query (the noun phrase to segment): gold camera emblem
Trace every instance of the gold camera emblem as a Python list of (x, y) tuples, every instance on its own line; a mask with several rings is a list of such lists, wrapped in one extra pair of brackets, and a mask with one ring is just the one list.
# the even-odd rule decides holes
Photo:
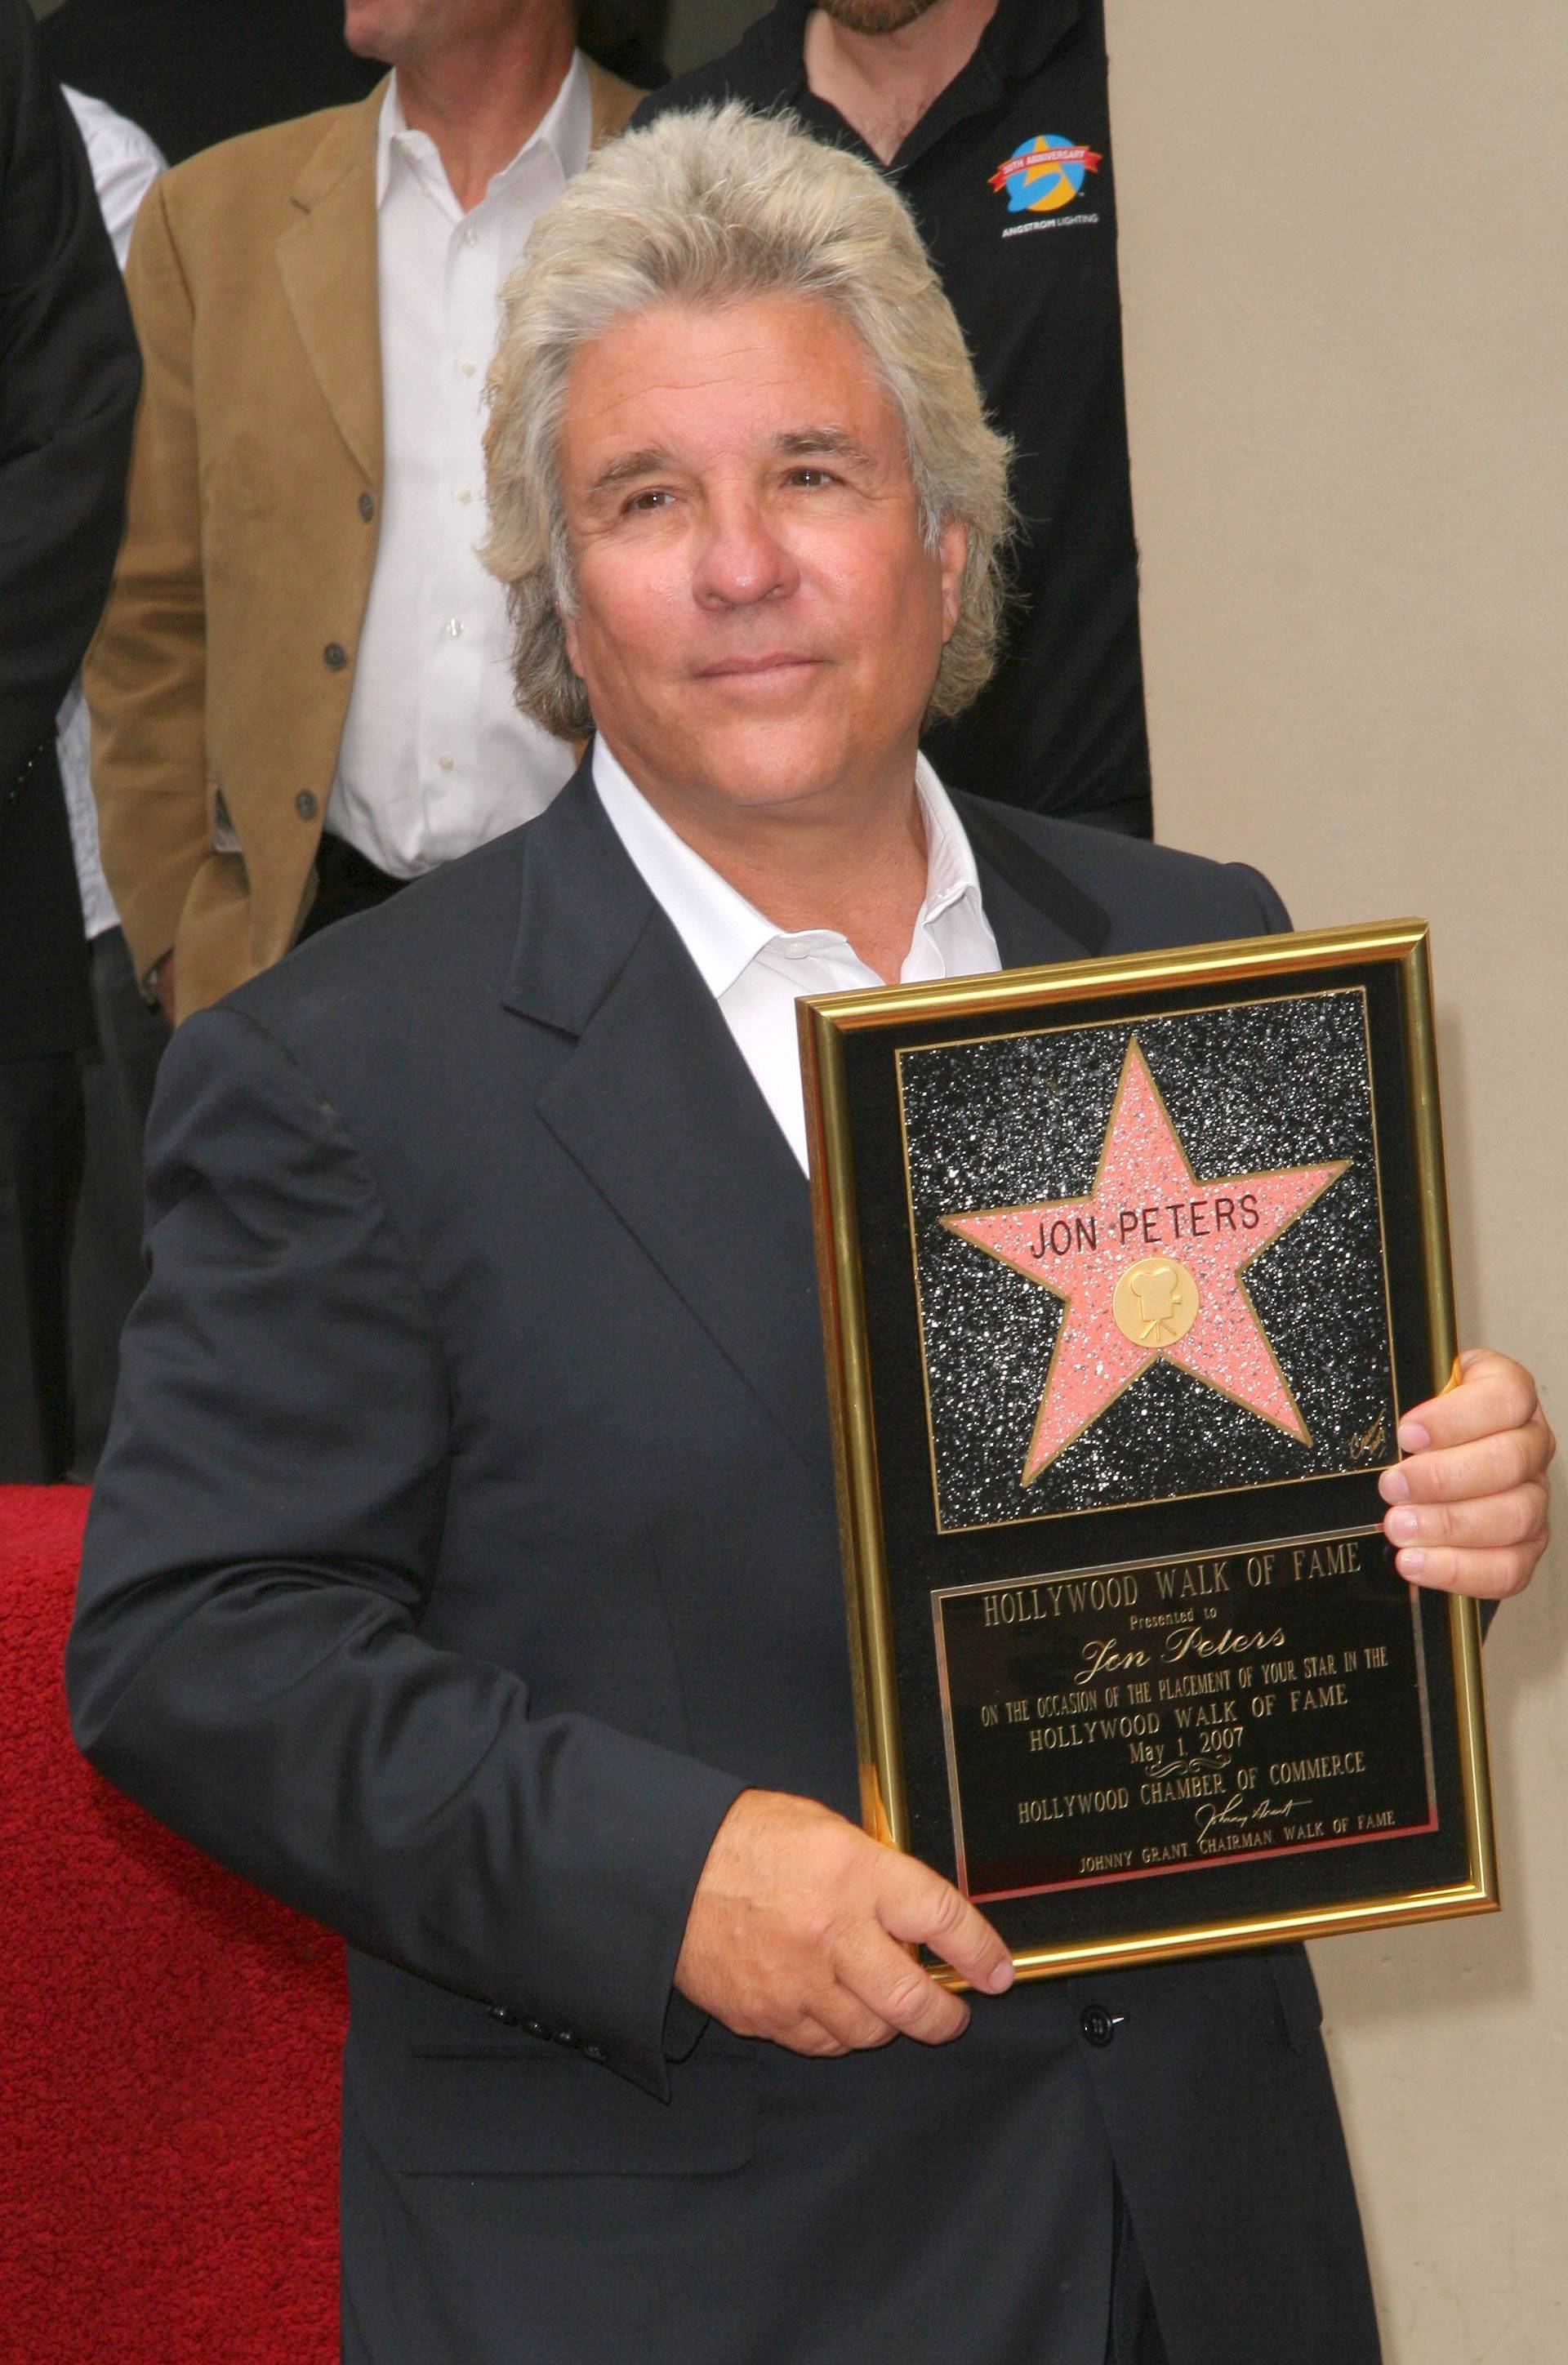
[(1128, 1267), (1115, 1284), (1112, 1312), (1120, 1329), (1131, 1342), (1154, 1353), (1178, 1341), (1191, 1327), (1199, 1310), (1199, 1293), (1195, 1279), (1184, 1265), (1170, 1257), (1143, 1259)]

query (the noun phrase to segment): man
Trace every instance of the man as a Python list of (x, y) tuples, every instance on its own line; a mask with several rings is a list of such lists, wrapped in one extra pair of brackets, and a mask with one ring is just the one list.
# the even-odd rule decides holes
[(127, 276), (148, 371), (133, 458), (126, 541), (86, 677), (105, 868), (137, 966), (174, 1020), (276, 959), (292, 942), (541, 810), (571, 772), (574, 752), (516, 712), (510, 697), (503, 598), (473, 555), (482, 526), (480, 402), (499, 287), (538, 217), (636, 100), (575, 50), (571, 0), (347, 0), (349, 44), (394, 66), (392, 78), (364, 102), (256, 133), (191, 160), (161, 181), (138, 221)]
[[(215, 143), (330, 106), (350, 104), (366, 95), (379, 76), (375, 58), (355, 56), (343, 43), (342, 19), (332, 0), (239, 0), (239, 5), (215, 6), (213, 0), (62, 0), (40, 27), (45, 60), (62, 83), (75, 83), (152, 130), (167, 157), (175, 163)], [(644, 35), (650, 0), (581, 0), (578, 35), (588, 54), (613, 73), (647, 88), (668, 75)]]
[[(57, 718), (56, 746), (67, 806), (82, 918), (89, 947), (90, 987), (99, 1056), (87, 1061), (82, 1079), (84, 1127), (83, 1179), (71, 1260), (70, 1312), (73, 1475), (91, 1474), (106, 1437), (115, 1387), (119, 1331), (143, 1280), (141, 1172), (143, 1135), (158, 1064), (169, 1033), (163, 1018), (144, 1003), (102, 868), (90, 772), (88, 716), (79, 677), (72, 685)], [(164, 159), (144, 130), (95, 98), (64, 86), (63, 95), (83, 138), (99, 207), (122, 270), (136, 215), (151, 182), (166, 168)]]
[(945, 779), (978, 794), (1148, 836), (1151, 821), (1115, 253), (1115, 216), (1102, 0), (779, 0), (729, 54), (664, 86), (636, 118), (736, 96), (757, 110), (792, 109), (812, 133), (877, 161), (912, 207), (968, 342), (991, 415), (1015, 443), (1013, 493), (1023, 521), (1013, 556), (1014, 603), (1002, 661), (990, 686), (965, 712), (933, 727), (925, 749)]
[(0, 1480), (46, 1482), (62, 1476), (72, 1450), (65, 1276), (84, 1149), (80, 1055), (94, 1041), (86, 947), (54, 738), (56, 712), (73, 678), (106, 592), (123, 516), (125, 470), (140, 374), (134, 337), (80, 135), (39, 56), (37, 30), (22, 0), (0, 0)]
[[(598, 732), (575, 782), (540, 819), (262, 977), (175, 1037), (153, 1121), (150, 1288), (129, 1328), (118, 1423), (95, 1497), (68, 1675), (77, 1734), (101, 1768), (205, 1846), (349, 1935), (353, 2005), (344, 2087), (344, 2343), (352, 2364), (834, 2365), (846, 2356), (987, 2365), (1371, 2365), (1376, 2333), (1308, 1969), (1299, 1949), (1019, 1990), (991, 1929), (946, 1882), (855, 1829), (857, 1770), (792, 1018), (797, 992), (1268, 928), (1283, 915), (1257, 875), (949, 796), (916, 752), (922, 719), (973, 693), (995, 640), (1005, 455), (912, 222), (865, 164), (733, 110), (669, 118), (597, 156), (541, 227), (510, 294), (493, 380), (488, 557), (511, 588), (521, 697), (552, 728)], [(1523, 1584), (1540, 1550), (1549, 1437), (1518, 1367), (1481, 1354), (1450, 1395), (1407, 1416), (1398, 1533), (1412, 1576), (1496, 1594)], [(902, 1951), (924, 1938), (974, 1981), (973, 2016)]]
[(322, 107), (353, 103), (366, 95), (379, 76), (374, 63), (353, 55), (343, 44), (340, 17), (331, 0), (241, 0), (241, 5), (214, 6), (211, 0), (62, 0), (39, 28), (45, 58), (60, 79), (96, 96), (148, 130), (168, 159), (175, 164), (214, 143)]

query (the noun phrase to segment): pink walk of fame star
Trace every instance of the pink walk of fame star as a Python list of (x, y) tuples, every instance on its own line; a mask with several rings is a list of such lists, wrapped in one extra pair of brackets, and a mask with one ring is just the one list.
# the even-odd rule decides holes
[(1058, 1330), (1020, 1483), (1026, 1486), (1161, 1356), (1306, 1444), (1311, 1438), (1245, 1288), (1241, 1271), (1347, 1170), (1350, 1160), (1201, 1182), (1194, 1177), (1135, 1035), (1128, 1043), (1092, 1188), (1081, 1198), (943, 1216), (943, 1226), (1065, 1301), (1066, 1311)]

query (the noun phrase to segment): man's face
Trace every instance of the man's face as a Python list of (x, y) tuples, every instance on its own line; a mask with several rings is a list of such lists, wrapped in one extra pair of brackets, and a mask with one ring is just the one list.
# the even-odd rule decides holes
[(506, 29), (532, 14), (542, 17), (570, 12), (570, 0), (559, 0), (554, 10), (545, 0), (345, 0), (345, 39), (351, 51), (391, 64), (413, 64), (454, 42)]
[(920, 723), (956, 613), (968, 536), (960, 524), (946, 529), (935, 552), (925, 548), (900, 420), (860, 342), (828, 307), (812, 301), (770, 297), (709, 310), (663, 304), (623, 321), (578, 352), (571, 372), (561, 451), (563, 493), (577, 577), (577, 612), (566, 628), (571, 662), (586, 681), (599, 728), (657, 804), (785, 807), (877, 793), (913, 764)]
[(938, 5), (938, 0), (817, 0), (827, 17), (851, 32), (874, 35), (901, 30)]

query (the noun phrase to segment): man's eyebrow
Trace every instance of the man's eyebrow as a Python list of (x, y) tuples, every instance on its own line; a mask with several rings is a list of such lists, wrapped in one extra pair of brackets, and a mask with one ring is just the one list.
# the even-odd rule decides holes
[(871, 465), (871, 455), (858, 440), (845, 428), (824, 425), (805, 427), (786, 432), (775, 439), (774, 447), (782, 456), (798, 457), (825, 453), (864, 465)]
[(676, 465), (674, 456), (666, 448), (650, 446), (623, 455), (610, 463), (591, 479), (587, 488), (589, 499), (636, 478), (671, 468)]
[[(863, 444), (845, 428), (823, 424), (785, 431), (773, 439), (772, 449), (782, 457), (797, 458), (829, 454), (863, 465), (872, 465), (871, 456)], [(632, 481), (676, 468), (679, 464), (668, 447), (647, 446), (615, 458), (593, 476), (585, 490), (590, 501)]]

